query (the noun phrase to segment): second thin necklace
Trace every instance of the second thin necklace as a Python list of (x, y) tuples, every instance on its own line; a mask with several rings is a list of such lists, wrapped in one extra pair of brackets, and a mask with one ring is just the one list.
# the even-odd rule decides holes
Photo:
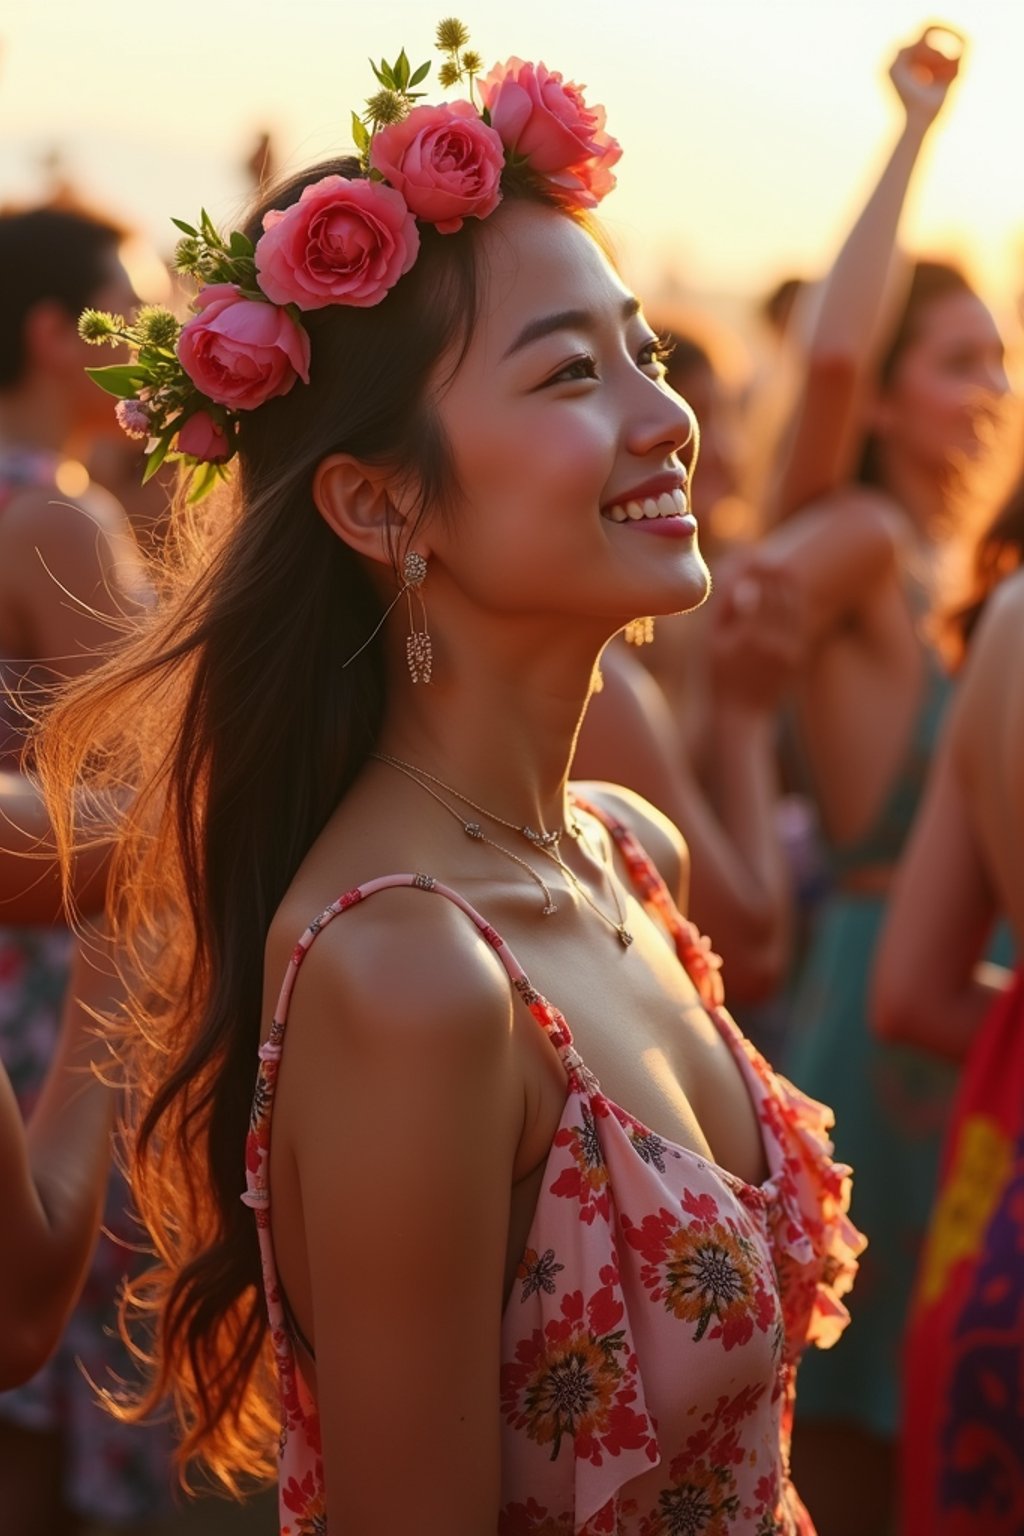
[(469, 838), (487, 843), (524, 869), (541, 888), (546, 898), (544, 915), (549, 915), (557, 910), (547, 887), (535, 870), (517, 855), (483, 835), (479, 823), (464, 820), (461, 814), (445, 802), (430, 785), (436, 786), (488, 819), (517, 833), (557, 866), (580, 897), (602, 921), (612, 929), (624, 948), (633, 944), (633, 935), (625, 923), (626, 912), (615, 885), (612, 871), (606, 864), (604, 871), (616, 908), (615, 918), (604, 912), (592, 898), (582, 882), (565, 862), (557, 846), (564, 830), (579, 841), (583, 830), (574, 819), (567, 828), (559, 828), (551, 832), (538, 832), (529, 825), (515, 823), (490, 811), (426, 770), (388, 754), (373, 753), (375, 758), (399, 771), (441, 804), (459, 823)]

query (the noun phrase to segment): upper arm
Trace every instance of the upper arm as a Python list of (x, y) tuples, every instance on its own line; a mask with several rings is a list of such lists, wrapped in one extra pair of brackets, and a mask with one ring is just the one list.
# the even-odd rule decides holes
[(293, 1136), (307, 1242), (327, 1491), (333, 1518), (353, 1536), (397, 1536), (408, 1529), (408, 1512), (392, 1499), (395, 1468), (417, 1499), (416, 1529), (428, 1536), (470, 1536), (496, 1525), (500, 1486), (498, 1390), (502, 1299), (513, 1165), (522, 1122), (522, 1098), (512, 1046), (513, 995), (499, 962), (465, 917), (441, 898), (399, 890), (377, 895), (371, 908), (353, 910), (324, 933), (309, 953), (295, 990), (289, 1034)]
[(120, 621), (137, 610), (145, 595), (140, 562), (126, 518), (112, 498), (92, 491), (87, 502), (56, 501), (41, 492), (23, 495), (6, 510), (3, 529), (3, 600), (24, 640), (26, 656), (52, 662), (55, 671), (66, 679), (87, 670), (118, 637)]
[(780, 446), (777, 471), (770, 492), (770, 523), (783, 523), (801, 508), (839, 488), (851, 475), (858, 437), (856, 426), (863, 394), (863, 371), (852, 356), (831, 354), (810, 354), (805, 361), (805, 375), (795, 410)]
[(946, 1003), (968, 986), (990, 930), (996, 904), (952, 750), (952, 730), (947, 728), (931, 771), (922, 804), (897, 871), (873, 973), (873, 1014), (879, 1032), (928, 1044), (928, 1018), (937, 1018)]

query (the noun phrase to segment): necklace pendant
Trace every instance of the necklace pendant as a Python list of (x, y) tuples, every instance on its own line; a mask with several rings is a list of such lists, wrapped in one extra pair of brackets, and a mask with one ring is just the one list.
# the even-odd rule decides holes
[(535, 839), (539, 846), (549, 850), (557, 847), (559, 841), (561, 836), (561, 829), (536, 835)]
[(616, 929), (617, 936), (624, 948), (628, 948), (634, 941), (634, 937), (624, 924), (619, 924)]
[(540, 914), (547, 917), (555, 914), (558, 909), (554, 901), (549, 900), (543, 907)]
[(483, 834), (480, 824), (475, 822), (468, 822), (463, 824), (463, 829), (466, 835), (473, 839), (478, 840), (482, 839)]

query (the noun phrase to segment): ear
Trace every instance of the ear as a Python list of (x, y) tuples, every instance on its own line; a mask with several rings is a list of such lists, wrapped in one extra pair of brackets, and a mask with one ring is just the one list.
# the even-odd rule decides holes
[(328, 456), (316, 468), (313, 483), (313, 495), (318, 511), (335, 534), (357, 552), (380, 564), (392, 566), (402, 546), (406, 516), (389, 492), (390, 475), (388, 471), (368, 465), (348, 454), (339, 453)]

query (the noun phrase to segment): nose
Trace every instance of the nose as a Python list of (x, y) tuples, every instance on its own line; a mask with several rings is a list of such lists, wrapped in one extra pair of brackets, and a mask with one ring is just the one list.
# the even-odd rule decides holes
[(700, 440), (700, 432), (696, 414), (682, 397), (662, 382), (642, 373), (637, 376), (636, 386), (637, 392), (632, 405), (627, 441), (628, 450), (636, 456), (650, 458), (660, 453), (664, 456), (681, 454), (686, 449), (690, 450), (687, 459), (691, 466)]

